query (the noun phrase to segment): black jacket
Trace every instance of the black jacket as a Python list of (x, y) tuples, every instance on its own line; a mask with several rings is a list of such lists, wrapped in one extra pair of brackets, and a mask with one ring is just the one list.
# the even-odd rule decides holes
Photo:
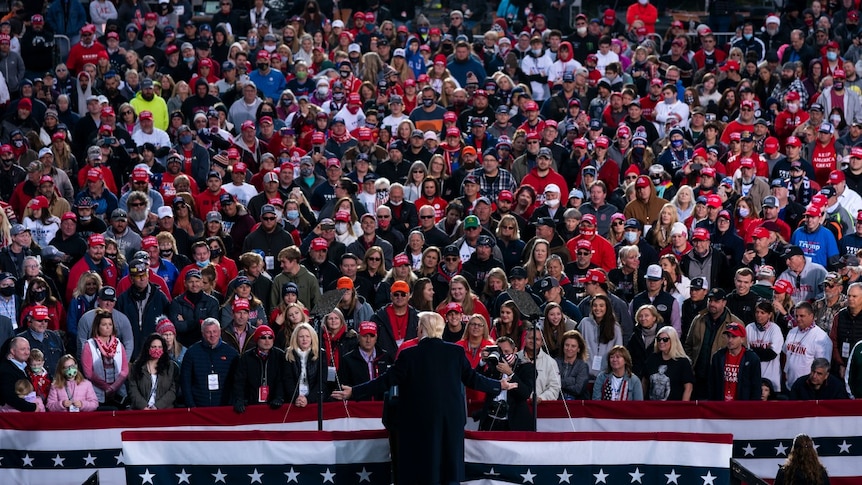
[[(397, 355), (398, 346), (392, 324), (387, 310), (390, 305), (386, 305), (378, 310), (371, 319), (378, 327), (378, 341), (377, 346), (391, 355)], [(416, 309), (412, 307), (408, 307), (408, 320), (406, 334), (402, 336), (404, 341), (418, 337), (418, 313)]]
[[(736, 400), (746, 400), (757, 401), (761, 399), (761, 369), (760, 360), (754, 352), (744, 351), (739, 366), (737, 377), (737, 395)], [(713, 355), (709, 373), (709, 400), (724, 401), (725, 368), (727, 349), (723, 348)]]
[(843, 380), (829, 373), (826, 382), (817, 390), (809, 384), (809, 376), (807, 375), (798, 378), (790, 389), (790, 400), (826, 400), (849, 399)]
[(173, 299), (170, 304), (167, 310), (167, 317), (173, 322), (177, 329), (176, 339), (183, 345), (189, 347), (196, 342), (200, 340), (200, 332), (201, 322), (205, 319), (210, 317), (219, 319), (219, 302), (213, 297), (204, 293), (196, 306), (189, 299), (186, 291)]
[[(231, 399), (231, 403), (254, 404), (262, 404), (284, 399), (284, 387), (285, 353), (280, 349), (273, 347), (265, 360), (261, 358), (256, 347), (243, 353), (239, 358), (234, 378)], [(268, 398), (263, 402), (259, 400), (260, 390), (264, 386), (268, 387)]]
[[(7, 404), (19, 411), (24, 412), (36, 412), (36, 404), (28, 402), (18, 396), (15, 390), (17, 380), (28, 380), (28, 375), (9, 360), (5, 359), (0, 365), (0, 405)], [(3, 347), (8, 349), (8, 346)]]
[[(533, 363), (528, 363), (517, 360), (514, 369), (514, 374), (510, 380), (518, 385), (517, 389), (507, 391), (508, 415), (509, 430), (516, 431), (535, 431), (535, 424), (528, 400), (532, 394), (535, 377), (535, 368)], [(484, 406), (480, 413), (481, 419), (480, 424), (488, 415), (489, 410), (496, 406), (494, 399), (500, 393), (487, 393)], [(501, 377), (497, 369), (481, 362), (476, 371), (489, 378), (496, 379)]]
[[(283, 389), (285, 401), (295, 402), (299, 394), (299, 389), (301, 374), (301, 359), (294, 349), (287, 352), (293, 352), (293, 362), (285, 360), (284, 364), (283, 381)], [(306, 396), (308, 403), (316, 403), (320, 401), (319, 384), (319, 363), (318, 359), (313, 359), (313, 354), (310, 353), (306, 362), (306, 374), (308, 389), (308, 393)], [(325, 388), (323, 398), (324, 402), (329, 400), (329, 394)], [(324, 362), (326, 362), (326, 357), (322, 355)]]
[[(379, 348), (376, 351), (376, 355), (373, 361), (375, 371), (373, 376), (369, 374), (369, 368), (364, 358), (361, 353), (360, 349), (356, 348), (346, 354), (342, 357), (338, 371), (339, 380), (341, 385), (355, 386), (369, 381), (383, 374), (393, 365), (394, 361), (391, 354)], [(384, 397), (384, 393), (380, 392), (365, 398), (378, 401), (382, 401)]]

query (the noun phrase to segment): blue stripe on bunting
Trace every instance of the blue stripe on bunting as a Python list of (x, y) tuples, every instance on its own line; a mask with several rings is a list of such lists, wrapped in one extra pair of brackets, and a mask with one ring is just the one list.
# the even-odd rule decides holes
[(716, 485), (730, 483), (730, 468), (713, 468), (666, 465), (650, 465), (638, 464), (605, 466), (599, 465), (584, 465), (576, 466), (552, 465), (522, 466), (481, 464), (477, 463), (466, 463), (467, 480), (494, 480), (506, 483), (525, 484), (601, 484), (614, 485), (618, 484), (683, 485)]
[(144, 465), (126, 466), (126, 485), (161, 485), (165, 484), (176, 485), (186, 484), (275, 485), (295, 484), (300, 485), (346, 484), (367, 485), (391, 484), (391, 465), (387, 463), (370, 463), (335, 465), (245, 465), (199, 466), (164, 465), (148, 466)]
[(56, 451), (38, 451), (3, 449), (0, 452), (0, 466), (4, 469), (68, 469), (97, 468), (115, 468), (123, 465), (121, 449), (66, 450)]

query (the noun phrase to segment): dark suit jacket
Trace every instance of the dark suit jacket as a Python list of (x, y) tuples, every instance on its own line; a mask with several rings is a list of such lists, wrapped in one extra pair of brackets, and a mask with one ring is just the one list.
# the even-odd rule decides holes
[(399, 462), (397, 483), (412, 484), (433, 484), (459, 482), (465, 480), (464, 463), (464, 428), (466, 421), (465, 397), (462, 385), (488, 393), (500, 393), (500, 384), (477, 373), (471, 366), (464, 353), (463, 348), (436, 338), (424, 338), (416, 346), (403, 351), (391, 369), (376, 379), (353, 388), (353, 398), (360, 399), (383, 392), (393, 385), (399, 385), (399, 406), (412, 411), (408, 413), (398, 413), (396, 427), (399, 433)]
[(21, 370), (16, 366), (10, 360), (6, 359), (0, 363), (0, 404), (7, 404), (20, 411), (25, 412), (36, 412), (36, 404), (28, 402), (17, 396), (15, 389), (15, 385), (17, 381), (22, 379), (27, 380), (28, 378), (25, 372)]
[[(393, 357), (387, 352), (378, 348), (374, 363), (376, 370), (375, 376), (370, 375), (368, 366), (359, 349), (355, 348), (342, 357), (338, 371), (339, 378), (342, 385), (355, 386), (369, 381), (386, 372), (393, 364)], [(384, 394), (380, 393), (367, 397), (378, 401), (383, 400)]]

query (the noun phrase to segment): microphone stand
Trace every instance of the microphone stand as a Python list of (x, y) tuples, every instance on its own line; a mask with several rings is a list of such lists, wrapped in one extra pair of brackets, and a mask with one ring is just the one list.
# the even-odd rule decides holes
[(324, 293), (319, 299), (317, 304), (310, 313), (317, 331), (319, 342), (318, 371), (318, 396), (317, 411), (318, 431), (323, 431), (323, 413), (324, 385), (326, 381), (324, 378), (324, 373), (328, 368), (324, 361), (325, 360), (324, 329), (326, 316), (334, 310), (343, 297), (347, 289), (336, 289)]
[(533, 408), (534, 430), (537, 430), (538, 396), (537, 389), (538, 373), (537, 360), (540, 349), (536, 348), (537, 337), (538, 333), (538, 322), (542, 315), (540, 308), (529, 294), (525, 291), (521, 291), (510, 288), (507, 291), (512, 300), (515, 304), (522, 316), (533, 322), (533, 353), (534, 368), (533, 383)]

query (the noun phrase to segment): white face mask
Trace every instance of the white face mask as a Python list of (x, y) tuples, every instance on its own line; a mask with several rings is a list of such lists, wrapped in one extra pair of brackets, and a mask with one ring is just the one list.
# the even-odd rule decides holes
[(638, 0), (638, 3), (642, 5), (646, 5), (648, 4), (648, 0)]
[(557, 199), (545, 199), (545, 204), (551, 208), (555, 208), (559, 206), (561, 200)]
[(274, 52), (277, 46), (273, 45), (264, 45), (263, 47), (266, 52), (270, 53)]
[(340, 222), (335, 224), (335, 229), (337, 234), (341, 235), (346, 233), (347, 231), (347, 224), (342, 222)]
[(587, 32), (587, 27), (578, 27), (577, 30), (578, 34), (581, 35), (585, 35)]
[(748, 208), (740, 208), (739, 211), (739, 215), (744, 218), (749, 216), (750, 212)]
[(799, 107), (799, 105), (795, 103), (788, 103), (787, 106), (788, 111), (791, 113), (795, 113), (798, 111)]
[(327, 96), (329, 91), (329, 87), (327, 86), (322, 86), (317, 88), (317, 92), (319, 96), (323, 97)]

